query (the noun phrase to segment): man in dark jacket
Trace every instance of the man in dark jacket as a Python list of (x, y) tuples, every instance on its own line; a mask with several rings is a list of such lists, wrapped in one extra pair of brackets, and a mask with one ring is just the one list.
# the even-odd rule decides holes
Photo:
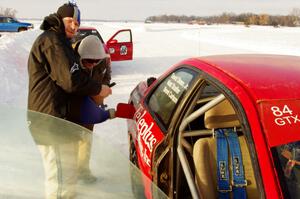
[(48, 114), (62, 118), (66, 118), (67, 111), (69, 110), (69, 101), (72, 95), (80, 95), (84, 96), (89, 95), (97, 95), (100, 91), (104, 93), (110, 92), (109, 89), (105, 88), (101, 91), (102, 86), (100, 82), (95, 81), (85, 73), (84, 74), (79, 66), (79, 57), (72, 48), (70, 40), (76, 33), (79, 25), (79, 9), (71, 4), (66, 4), (59, 8), (56, 14), (52, 14), (45, 18), (40, 28), (45, 31), (37, 38), (33, 45), (30, 53), (28, 62), (29, 82), (28, 109), (31, 110)]
[[(31, 110), (48, 114), (61, 118), (66, 119), (70, 108), (70, 99), (75, 96), (84, 96), (100, 94), (104, 96), (111, 92), (110, 88), (103, 87), (100, 82), (95, 81), (85, 73), (84, 73), (79, 65), (79, 57), (72, 48), (70, 40), (76, 33), (80, 23), (80, 11), (76, 5), (69, 3), (58, 8), (57, 12), (46, 17), (41, 26), (43, 33), (35, 40), (30, 53), (28, 61), (29, 84), (28, 105), (28, 109)], [(35, 140), (39, 146), (40, 151), (42, 155), (45, 167), (46, 191), (46, 198), (74, 198), (78, 172), (77, 168), (78, 158), (78, 141), (70, 141), (66, 143), (55, 144), (47, 143), (49, 144), (39, 143), (39, 140)], [(32, 127), (37, 125), (39, 121), (30, 121)], [(34, 134), (43, 133), (35, 130)], [(66, 165), (72, 165), (72, 167), (66, 167)], [(68, 133), (63, 131), (61, 133)]]

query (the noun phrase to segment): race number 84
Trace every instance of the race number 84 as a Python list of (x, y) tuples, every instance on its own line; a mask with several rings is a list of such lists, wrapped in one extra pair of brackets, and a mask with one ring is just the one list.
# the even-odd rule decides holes
[(296, 114), (293, 115), (293, 111), (286, 105), (284, 105), (283, 108), (281, 108), (277, 106), (272, 106), (271, 109), (272, 112), (275, 117), (274, 122), (279, 126), (289, 125), (296, 124), (298, 122), (300, 122), (300, 119), (298, 119), (298, 115)]

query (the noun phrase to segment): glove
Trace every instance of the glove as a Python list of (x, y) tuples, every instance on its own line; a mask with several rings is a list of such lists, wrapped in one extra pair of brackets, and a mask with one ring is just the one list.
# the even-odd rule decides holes
[(115, 114), (116, 112), (114, 108), (110, 108), (112, 109), (108, 109), (109, 115), (109, 119), (114, 119), (116, 117)]

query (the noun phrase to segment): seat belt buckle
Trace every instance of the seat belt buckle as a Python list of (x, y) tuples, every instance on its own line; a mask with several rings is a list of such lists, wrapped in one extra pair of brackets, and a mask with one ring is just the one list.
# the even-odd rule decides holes
[(240, 182), (234, 182), (232, 181), (231, 183), (233, 187), (244, 187), (248, 186), (247, 180), (244, 180)]
[(217, 190), (218, 192), (223, 193), (231, 192), (232, 190), (232, 186), (229, 186), (229, 189), (220, 189), (218, 185)]

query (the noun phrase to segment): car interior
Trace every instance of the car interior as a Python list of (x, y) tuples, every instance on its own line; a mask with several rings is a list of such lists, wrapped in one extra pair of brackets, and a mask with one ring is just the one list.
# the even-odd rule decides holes
[[(260, 198), (260, 194), (258, 190), (251, 157), (247, 141), (236, 110), (233, 106), (229, 99), (228, 99), (213, 86), (206, 82), (201, 85), (198, 95), (192, 103), (194, 105), (187, 111), (188, 113), (181, 123), (177, 143), (177, 148), (178, 158), (180, 162), (180, 166), (177, 165), (177, 173), (179, 175), (176, 180), (176, 198), (181, 198), (186, 194), (181, 191), (184, 186), (188, 187), (191, 198), (219, 198), (218, 181), (221, 177), (219, 176), (217, 171), (221, 171), (217, 161), (218, 157), (217, 152), (218, 148), (216, 132), (219, 128), (225, 131), (232, 130), (229, 132), (237, 135), (241, 153), (243, 169), (246, 182), (246, 188), (247, 198)], [(228, 162), (230, 189), (233, 187), (233, 167), (232, 160), (237, 160), (231, 157), (231, 149), (228, 145)], [(234, 194), (230, 191), (231, 198)], [(184, 180), (179, 176), (185, 176)]]

